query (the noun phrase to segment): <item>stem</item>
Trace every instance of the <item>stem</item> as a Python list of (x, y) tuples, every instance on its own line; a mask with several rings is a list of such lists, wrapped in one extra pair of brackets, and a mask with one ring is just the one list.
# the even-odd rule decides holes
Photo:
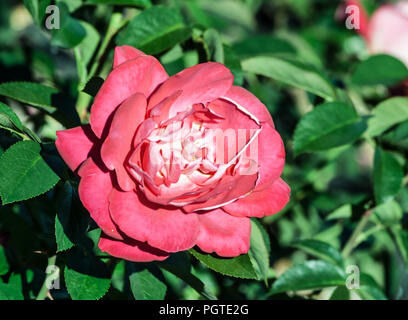
[[(89, 73), (87, 77), (88, 80), (96, 75), (99, 67), (105, 54), (105, 52), (114, 36), (129, 20), (123, 20), (123, 17), (121, 13), (113, 13), (110, 19), (106, 34), (100, 47), (97, 53)], [(80, 91), (77, 100), (76, 107), (79, 115), (82, 122), (87, 119), (87, 109), (92, 98), (91, 96), (87, 94), (82, 92), (83, 88), (81, 86), (78, 91)]]
[(372, 209), (370, 209), (365, 212), (362, 218), (358, 224), (356, 228), (349, 239), (345, 245), (343, 250), (342, 253), (343, 257), (346, 258), (349, 256), (352, 251), (358, 244), (357, 240), (358, 240), (360, 233), (361, 233), (368, 222), (372, 212)]
[(396, 245), (406, 265), (408, 265), (408, 253), (406, 249), (400, 234), (394, 229), (389, 230), (389, 232), (392, 237), (393, 238)]
[[(46, 296), (47, 297), (49, 290), (47, 287), (47, 277), (48, 279), (47, 275), (38, 294), (36, 298), (36, 300), (45, 300)], [(55, 265), (56, 259), (56, 254), (48, 259), (48, 263), (47, 267), (48, 269), (48, 266)]]

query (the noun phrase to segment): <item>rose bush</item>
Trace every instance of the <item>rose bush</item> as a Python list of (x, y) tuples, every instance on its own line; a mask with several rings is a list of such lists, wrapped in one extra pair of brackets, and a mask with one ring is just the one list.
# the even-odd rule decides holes
[(369, 17), (359, 0), (349, 0), (348, 5), (356, 5), (359, 9), (360, 28), (358, 31), (364, 38), (370, 53), (375, 54), (384, 53), (394, 56), (402, 61), (408, 66), (408, 1), (404, 0), (396, 3), (395, 5), (387, 4), (382, 6), (375, 11), (371, 17)]
[(210, 62), (196, 65), (169, 77), (157, 59), (129, 46), (122, 46), (115, 49), (113, 69), (96, 95), (90, 114), (90, 124), (57, 132), (56, 147), (69, 167), (80, 176), (79, 193), (81, 201), (103, 232), (99, 244), (100, 249), (114, 256), (134, 261), (165, 260), (170, 253), (189, 249), (196, 245), (203, 251), (226, 257), (233, 257), (248, 251), (251, 231), (250, 217), (261, 217), (279, 212), (289, 200), (290, 188), (280, 177), (285, 163), (284, 146), (267, 109), (254, 95), (240, 87), (233, 86), (233, 75), (223, 64)]

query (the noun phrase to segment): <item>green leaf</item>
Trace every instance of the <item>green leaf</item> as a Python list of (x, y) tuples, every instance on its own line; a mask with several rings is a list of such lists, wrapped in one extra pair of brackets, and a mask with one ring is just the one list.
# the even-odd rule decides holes
[(5, 249), (0, 243), (0, 276), (5, 274), (9, 271), (9, 267), (8, 262), (5, 251)]
[(85, 0), (85, 4), (91, 4), (98, 5), (102, 4), (115, 5), (120, 5), (135, 6), (147, 8), (151, 6), (152, 5), (151, 0)]
[(242, 86), (243, 84), (243, 73), (240, 60), (233, 50), (229, 47), (228, 46), (224, 46), (224, 63), (227, 68), (231, 71), (234, 77), (234, 81), (233, 84), (238, 86)]
[(0, 102), (0, 128), (2, 128), (10, 131), (15, 132), (16, 129), (20, 131), (24, 131), (24, 128), (19, 118), (18, 117), (11, 108), (4, 104)]
[(408, 78), (408, 70), (404, 63), (394, 57), (387, 55), (382, 54), (372, 56), (367, 59), (359, 64), (353, 74), (351, 79), (352, 83), (359, 85), (377, 85), (381, 84), (386, 85), (393, 85), (398, 83), (403, 80)]
[(360, 297), (365, 300), (387, 300), (387, 299), (383, 292), (379, 288), (371, 286), (363, 285), (362, 284), (358, 290), (355, 290)]
[(191, 272), (191, 265), (190, 260), (185, 251), (171, 254), (169, 258), (162, 262), (159, 262), (158, 265), (160, 268), (171, 273), (186, 283), (205, 298), (212, 300), (217, 299), (214, 295), (204, 283), (194, 275)]
[[(79, 117), (74, 107), (73, 108), (74, 103), (70, 98), (61, 94), (57, 89), (40, 84), (28, 82), (8, 82), (0, 84), (0, 95), (1, 95), (14, 99), (23, 103), (29, 104), (47, 112), (67, 127), (78, 126), (80, 123)], [(24, 128), (27, 133), (28, 129)]]
[(25, 82), (8, 82), (0, 84), (0, 95), (2, 95), (16, 100), (25, 103), (38, 107), (50, 113), (54, 112), (56, 109), (53, 105), (52, 100), (54, 95), (58, 94), (58, 90), (54, 88), (35, 83)]
[(233, 50), (242, 58), (244, 58), (265, 55), (271, 55), (283, 53), (288, 54), (295, 54), (296, 52), (292, 45), (286, 41), (273, 36), (267, 35), (256, 35), (242, 40), (232, 46)]
[(384, 151), (377, 147), (374, 158), (374, 193), (376, 201), (378, 205), (382, 203), (386, 202), (392, 199), (396, 196), (400, 189), (402, 183), (403, 175), (403, 169), (399, 163), (391, 153)]
[(45, 16), (46, 12), (46, 7), (50, 5), (51, 4), (51, 0), (23, 0), (25, 6), (32, 16), (34, 21), (37, 26), (41, 26)]
[(4, 153), (0, 159), (0, 193), (3, 205), (14, 202), (28, 199), (39, 195), (49, 190), (59, 181), (59, 177), (54, 173), (42, 158), (40, 154), (41, 148), (38, 143), (31, 141), (22, 141), (13, 145)]
[(58, 0), (55, 2), (62, 2), (66, 4), (69, 10), (69, 12), (73, 12), (80, 8), (83, 5), (82, 0)]
[(92, 256), (83, 256), (77, 252), (69, 254), (69, 259), (64, 271), (64, 276), (67, 289), (70, 295), (73, 300), (97, 300), (103, 297), (109, 289), (111, 281), (108, 269), (105, 263)]
[(250, 248), (248, 254), (251, 260), (254, 269), (260, 279), (267, 280), (269, 273), (269, 262), (270, 242), (269, 237), (267, 233), (261, 224), (258, 220), (251, 220), (251, 237)]
[(178, 43), (183, 41), (189, 38), (191, 34), (191, 29), (185, 26), (183, 19), (179, 12), (169, 7), (159, 6), (155, 6), (145, 10), (132, 19), (125, 29), (119, 33), (117, 40), (117, 45), (130, 45), (139, 49), (148, 54), (156, 54), (172, 47)]
[(363, 299), (366, 300), (387, 300), (387, 299), (383, 291), (376, 282), (371, 276), (365, 273), (361, 273), (360, 276), (360, 288), (352, 290), (355, 292)]
[(87, 68), (89, 63), (97, 48), (100, 38), (99, 32), (90, 24), (84, 21), (80, 21), (81, 25), (86, 31), (86, 36), (82, 42), (76, 47), (75, 47), (74, 51), (80, 83), (79, 84), (80, 90), (84, 87), (87, 82), (88, 78), (88, 70)]
[(389, 225), (399, 223), (399, 221), (402, 217), (403, 216), (403, 212), (399, 204), (395, 200), (392, 200), (385, 202), (374, 208), (374, 212), (383, 224)]
[(270, 291), (270, 294), (274, 294), (289, 291), (295, 291), (311, 289), (318, 289), (326, 287), (344, 285), (346, 280), (346, 276), (343, 270), (337, 266), (327, 262), (318, 260), (311, 260), (304, 263), (293, 266), (283, 273), (274, 283)]
[(21, 276), (17, 274), (16, 275), (12, 275), (9, 280), (8, 283), (3, 283), (0, 277), (0, 300), (24, 300), (23, 294), (22, 291), (22, 287)]
[(63, 48), (73, 48), (79, 44), (85, 38), (87, 34), (86, 30), (77, 19), (71, 17), (68, 6), (62, 2), (58, 2), (57, 5), (59, 9), (60, 19), (60, 28), (51, 30), (51, 45), (56, 46)]
[(346, 219), (351, 217), (352, 215), (352, 208), (350, 204), (346, 204), (338, 208), (328, 215), (326, 219), (328, 220), (341, 219)]
[(189, 252), (195, 257), (199, 260), (205, 265), (211, 269), (224, 275), (240, 278), (249, 279), (258, 279), (258, 276), (253, 266), (250, 258), (248, 254), (243, 254), (239, 256), (232, 258), (223, 258), (210, 254), (202, 253), (194, 249), (190, 249)]
[(138, 300), (163, 300), (165, 296), (167, 288), (165, 284), (160, 280), (148, 269), (144, 268), (145, 269), (135, 271), (131, 274), (129, 278), (131, 290), (135, 299)]
[(307, 240), (303, 240), (293, 244), (293, 246), (302, 250), (318, 258), (339, 266), (339, 267), (343, 267), (344, 263), (340, 252), (335, 248), (329, 244), (325, 242), (319, 240), (309, 239)]
[(336, 96), (335, 90), (328, 80), (322, 75), (322, 72), (312, 67), (302, 63), (294, 61), (286, 60), (276, 57), (271, 57), (261, 56), (247, 59), (241, 62), (243, 70), (268, 77), (289, 85), (303, 89), (328, 100), (334, 100)]
[(395, 97), (386, 100), (377, 105), (374, 109), (372, 113), (372, 117), (369, 118), (367, 124), (368, 124), (368, 128), (366, 132), (367, 136), (372, 137), (377, 136), (393, 126), (402, 122), (408, 120), (408, 98), (402, 97)]
[(221, 39), (220, 34), (214, 29), (209, 29), (204, 32), (203, 36), (205, 48), (207, 53), (207, 58), (209, 61), (213, 61), (221, 63), (225, 64), (224, 63), (224, 48)]
[(65, 182), (60, 196), (58, 200), (58, 209), (55, 219), (55, 235), (57, 247), (57, 252), (65, 251), (73, 247), (74, 243), (70, 239), (67, 234), (70, 231), (65, 231), (64, 228), (67, 229), (69, 225), (70, 214), (71, 210), (72, 198), (73, 193), (71, 185), (67, 182)]
[(350, 290), (348, 289), (344, 286), (338, 286), (333, 292), (330, 298), (330, 300), (350, 300)]
[(353, 107), (339, 102), (330, 102), (321, 104), (301, 118), (296, 128), (294, 135), (294, 150), (296, 155), (309, 151), (320, 151), (352, 143), (360, 137), (366, 128), (366, 124), (357, 114)]

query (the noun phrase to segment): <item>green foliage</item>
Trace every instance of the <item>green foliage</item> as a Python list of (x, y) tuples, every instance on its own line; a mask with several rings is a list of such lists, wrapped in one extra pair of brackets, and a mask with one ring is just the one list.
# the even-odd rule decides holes
[(394, 156), (389, 152), (384, 151), (379, 148), (377, 148), (375, 152), (374, 171), (374, 192), (377, 205), (388, 201), (395, 197), (399, 191), (401, 187), (403, 176), (403, 170), (401, 166)]
[(64, 270), (64, 277), (67, 289), (72, 299), (77, 300), (97, 300), (103, 297), (109, 289), (111, 281), (110, 278), (109, 271), (105, 263), (91, 256), (85, 257), (78, 253), (74, 252), (69, 254), (69, 260)]
[(301, 88), (328, 100), (334, 100), (336, 96), (334, 89), (327, 79), (323, 76), (321, 72), (312, 67), (296, 61), (284, 59), (276, 57), (265, 57), (261, 56), (247, 59), (242, 61), (243, 70), (265, 76), (289, 85)]
[(237, 257), (231, 258), (226, 258), (218, 257), (214, 255), (210, 254), (202, 253), (194, 249), (190, 249), (190, 253), (204, 264), (211, 269), (216, 271), (224, 275), (240, 278), (247, 279), (257, 279), (258, 277), (248, 254), (243, 254)]
[(376, 85), (380, 84), (389, 85), (393, 85), (407, 78), (408, 78), (408, 70), (406, 66), (400, 61), (392, 56), (384, 55), (375, 55), (360, 63), (357, 67), (352, 76), (351, 80), (354, 84), (361, 85)]
[(0, 278), (0, 300), (23, 300), (24, 298), (22, 292), (22, 284), (20, 275), (16, 274), (11, 276), (7, 283), (2, 282)]
[(71, 17), (68, 6), (64, 3), (60, 2), (57, 5), (59, 9), (60, 17), (60, 28), (52, 29), (52, 33), (51, 44), (63, 48), (73, 48), (79, 44), (83, 41), (87, 34), (86, 30), (80, 22), (76, 19)]
[(51, 4), (51, 0), (23, 0), (23, 2), (25, 6), (32, 16), (35, 23), (39, 26), (40, 26), (44, 19), (46, 12), (46, 7), (50, 5)]
[(30, 141), (22, 141), (15, 144), (7, 150), (0, 158), (0, 193), (3, 204), (6, 204), (35, 197), (51, 189), (59, 180), (59, 178), (46, 163), (43, 159), (40, 154), (41, 147), (38, 143)]
[(346, 282), (346, 276), (343, 270), (337, 266), (327, 262), (316, 260), (311, 260), (304, 263), (296, 265), (290, 268), (275, 281), (270, 291), (270, 294), (274, 294), (287, 291), (295, 291), (311, 289), (317, 289), (327, 287), (342, 285)]
[[(338, 1), (325, 1), (325, 6), (314, 6), (312, 1), (224, 0), (197, 0), (179, 1), (157, 0), (23, 0), (1, 2), (0, 7), (0, 159), (0, 300), (45, 299), (111, 300), (116, 299), (160, 300), (165, 299), (296, 299), (367, 300), (408, 299), (408, 236), (407, 225), (408, 203), (408, 86), (408, 69), (401, 60), (385, 54), (371, 55), (363, 38), (337, 21)], [(102, 231), (84, 208), (78, 193), (79, 177), (68, 169), (55, 147), (56, 131), (88, 123), (92, 100), (111, 70), (115, 45), (131, 45), (158, 59), (170, 76), (196, 64), (213, 61), (225, 64), (234, 75), (234, 84), (244, 87), (266, 105), (285, 146), (286, 161), (282, 176), (291, 188), (291, 201), (280, 213), (260, 219), (252, 218), (249, 253), (231, 258), (205, 253), (196, 247), (184, 252), (172, 253), (165, 261), (141, 263), (125, 261), (101, 251), (98, 246)], [(60, 29), (48, 30), (44, 24), (50, 13), (45, 10), (49, 4), (57, 5), (61, 13)], [(61, 288), (48, 290), (44, 282), (49, 276), (47, 265), (61, 268)], [(349, 265), (359, 266), (360, 288), (348, 289)], [(371, 14), (377, 7), (377, 1), (363, 1)]]
[(270, 261), (269, 253), (271, 250), (269, 237), (267, 233), (259, 221), (255, 220), (251, 220), (251, 236), (250, 249), (248, 253), (254, 269), (260, 279), (267, 281), (269, 273), (269, 259)]
[(0, 127), (6, 129), (17, 129), (21, 131), (24, 131), (23, 126), (20, 120), (13, 110), (6, 105), (0, 102)]
[(53, 98), (59, 91), (53, 88), (35, 83), (23, 82), (10, 82), (0, 84), (0, 95), (1, 95), (41, 108), (46, 111), (51, 113), (55, 111), (55, 107), (53, 105)]
[(151, 0), (84, 0), (85, 4), (93, 4), (98, 5), (102, 4), (117, 5), (127, 5), (131, 6), (150, 7), (151, 5)]
[(372, 113), (372, 117), (368, 118), (368, 126), (366, 134), (370, 137), (378, 136), (385, 131), (395, 125), (403, 122), (408, 120), (408, 98), (398, 97), (394, 97), (396, 98), (391, 98), (382, 102), (376, 106)]
[(4, 247), (0, 246), (0, 276), (5, 274), (9, 271), (9, 267), (7, 259), (6, 254)]
[(135, 270), (129, 277), (130, 282), (131, 290), (136, 300), (163, 300), (165, 296), (167, 288), (165, 284), (154, 275), (150, 270), (146, 268), (141, 270)]
[(294, 134), (294, 150), (296, 155), (306, 151), (319, 151), (328, 149), (346, 144), (352, 143), (360, 137), (366, 128), (366, 124), (357, 114), (353, 107), (339, 102), (333, 102), (320, 105), (315, 109), (303, 117), (298, 124)]
[(139, 13), (118, 36), (117, 45), (130, 45), (139, 49), (148, 54), (156, 54), (170, 48), (176, 44), (185, 40), (191, 35), (191, 29), (185, 26), (182, 16), (175, 10), (171, 8), (162, 6), (156, 6)]
[(329, 244), (325, 242), (317, 240), (312, 239), (308, 240), (303, 240), (296, 243), (293, 246), (305, 251), (311, 255), (339, 266), (339, 267), (343, 267), (344, 263), (343, 259), (340, 252), (335, 248)]

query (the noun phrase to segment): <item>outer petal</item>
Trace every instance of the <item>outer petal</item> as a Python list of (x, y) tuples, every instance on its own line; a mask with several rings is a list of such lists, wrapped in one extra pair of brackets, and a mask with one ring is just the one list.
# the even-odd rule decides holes
[(147, 97), (155, 90), (157, 86), (169, 77), (159, 62), (153, 56), (140, 56), (138, 58), (124, 62), (118, 66), (110, 73), (96, 96), (91, 110), (90, 121), (92, 129), (98, 137), (102, 136), (107, 122), (116, 108), (120, 104), (136, 92), (140, 92)]
[(285, 162), (285, 151), (283, 142), (278, 132), (269, 125), (265, 123), (262, 128), (262, 130), (258, 137), (258, 157), (257, 162), (259, 166), (259, 170), (260, 178), (257, 184), (258, 187), (261, 187), (265, 184), (271, 183), (280, 177), (282, 173)]
[(148, 104), (148, 111), (168, 97), (174, 94), (178, 91), (182, 91), (170, 110), (167, 118), (171, 118), (179, 112), (185, 111), (195, 103), (207, 103), (225, 94), (231, 88), (233, 81), (233, 76), (229, 69), (220, 63), (206, 62), (186, 69), (171, 77), (164, 83), (160, 87), (151, 97)]
[(264, 104), (255, 96), (247, 90), (241, 87), (233, 86), (224, 96), (230, 99), (239, 105), (244, 108), (250, 113), (256, 117), (261, 123), (265, 122), (269, 123), (273, 128), (274, 126), (273, 121), (271, 116), (268, 110)]
[(57, 131), (56, 147), (61, 156), (67, 164), (72, 171), (74, 171), (78, 168), (81, 163), (87, 159), (92, 148), (98, 141), (97, 137), (93, 133), (89, 125), (85, 125), (77, 127), (70, 129), (61, 131)]
[(115, 113), (112, 122), (109, 133), (101, 149), (101, 157), (108, 169), (115, 170), (119, 186), (122, 190), (127, 191), (134, 189), (134, 183), (124, 168), (126, 158), (130, 152), (134, 136), (137, 128), (144, 119), (147, 104), (146, 99), (142, 94), (136, 93), (125, 101), (118, 109)]
[(278, 180), (271, 184), (265, 189), (258, 191), (256, 189), (249, 195), (221, 208), (233, 216), (242, 217), (257, 217), (259, 218), (271, 215), (276, 213), (283, 209), (290, 199), (290, 188), (280, 177)]
[(142, 242), (146, 242), (151, 246), (169, 252), (175, 252), (189, 249), (195, 245), (199, 230), (199, 222), (196, 214), (186, 214), (178, 209), (168, 209), (154, 205), (141, 198), (134, 192), (121, 192), (113, 189), (110, 199), (110, 210), (112, 218), (122, 231), (128, 236)]
[(197, 244), (202, 251), (209, 253), (214, 252), (223, 257), (233, 257), (248, 252), (250, 244), (251, 226), (250, 219), (245, 217), (234, 217), (226, 213), (220, 209), (217, 209), (212, 211), (198, 215), (201, 226)]
[(102, 251), (106, 252), (115, 257), (122, 258), (130, 261), (141, 262), (148, 262), (157, 260), (161, 261), (166, 259), (169, 254), (165, 252), (152, 247), (144, 243), (131, 239), (127, 238), (122, 241), (113, 239), (102, 233), (100, 239), (98, 246)]
[(115, 68), (126, 61), (134, 59), (140, 56), (144, 56), (145, 54), (141, 51), (131, 46), (125, 45), (121, 46), (117, 46), (115, 49), (114, 58), (113, 68)]
[(109, 171), (104, 171), (96, 165), (92, 158), (88, 158), (81, 167), (79, 171), (81, 178), (78, 190), (80, 199), (84, 206), (89, 212), (92, 218), (107, 235), (116, 239), (123, 239), (112, 220), (110, 216), (108, 199), (113, 187)]

